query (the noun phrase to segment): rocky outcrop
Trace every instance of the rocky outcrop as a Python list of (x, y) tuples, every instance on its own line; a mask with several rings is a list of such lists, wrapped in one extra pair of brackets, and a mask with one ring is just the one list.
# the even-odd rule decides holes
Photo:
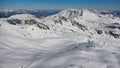
[(115, 23), (108, 25), (107, 28), (116, 29), (116, 28), (120, 29), (120, 24), (118, 23)]
[(106, 33), (114, 37), (115, 38), (120, 38), (120, 31), (119, 33), (120, 28), (120, 24), (118, 23), (114, 23), (109, 25), (106, 27), (110, 30)]
[(100, 29), (95, 29), (97, 33), (98, 34), (102, 34), (104, 32)]
[(46, 25), (42, 23), (40, 23), (33, 19), (29, 19), (31, 20), (25, 20), (25, 23), (23, 24), (27, 25), (25, 24), (30, 25), (35, 25), (41, 29), (45, 29), (49, 30), (50, 28)]
[(59, 20), (54, 20), (54, 23), (56, 24), (60, 23), (59, 24), (63, 25), (62, 20), (58, 19)]
[(87, 30), (87, 27), (83, 25), (78, 22), (74, 21), (71, 21), (72, 25), (77, 27), (84, 31)]
[(114, 36), (114, 38), (120, 38), (120, 34), (115, 31), (110, 30), (109, 33), (111, 36)]
[(21, 20), (17, 19), (8, 19), (7, 22), (13, 25), (20, 24), (21, 24)]

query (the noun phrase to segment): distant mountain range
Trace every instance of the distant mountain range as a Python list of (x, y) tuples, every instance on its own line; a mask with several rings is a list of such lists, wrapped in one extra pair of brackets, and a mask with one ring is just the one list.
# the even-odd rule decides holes
[(51, 15), (55, 14), (61, 11), (62, 10), (0, 10), (0, 18), (4, 18), (9, 17), (13, 15), (20, 14), (30, 14), (34, 15), (39, 18), (45, 17)]
[[(0, 18), (4, 18), (9, 17), (16, 14), (27, 14), (25, 13), (34, 15), (39, 18), (40, 18), (44, 17), (55, 14), (60, 12), (62, 10), (0, 10)], [(120, 17), (120, 10), (95, 10), (97, 11), (91, 10), (92, 11), (97, 12), (98, 14), (98, 12), (102, 14), (110, 14)]]

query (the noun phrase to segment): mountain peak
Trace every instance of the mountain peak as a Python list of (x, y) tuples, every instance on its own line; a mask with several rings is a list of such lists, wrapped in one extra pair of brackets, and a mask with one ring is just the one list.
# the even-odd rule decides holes
[(35, 16), (30, 14), (15, 14), (17, 15), (13, 15), (8, 18), (13, 19), (26, 20), (35, 18)]
[(82, 12), (81, 10), (75, 9), (66, 9), (62, 11), (58, 14), (67, 18), (71, 18), (81, 16)]
[(94, 20), (94, 18), (98, 18), (98, 14), (95, 13), (89, 10), (85, 9), (80, 9), (82, 10), (76, 9), (66, 9), (64, 10), (59, 13), (59, 16), (63, 16), (67, 18), (67, 19), (71, 19), (77, 17), (81, 17), (86, 19), (90, 19)]

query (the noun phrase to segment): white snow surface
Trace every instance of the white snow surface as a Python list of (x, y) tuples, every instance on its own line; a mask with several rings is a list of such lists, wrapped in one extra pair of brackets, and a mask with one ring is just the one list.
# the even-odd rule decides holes
[[(116, 23), (120, 24), (120, 18), (116, 17), (114, 17), (111, 15), (103, 15), (96, 13), (93, 12), (86, 9), (81, 10), (75, 9), (65, 9), (59, 13), (54, 15), (49, 16), (43, 19), (36, 18), (35, 16), (28, 14), (20, 14), (14, 15), (8, 18), (1, 18), (0, 21), (0, 68), (120, 68), (120, 38), (114, 38), (114, 37), (110, 35), (105, 33), (109, 30), (113, 30), (117, 32), (116, 33), (120, 34), (120, 29), (116, 28), (115, 29), (107, 28), (106, 26), (111, 24)], [(31, 20), (29, 19), (33, 19), (41, 25), (43, 24), (49, 27), (49, 29), (42, 29), (35, 25), (30, 25), (24, 24), (25, 19), (26, 20)], [(7, 20), (11, 20), (13, 19), (17, 19), (21, 20), (22, 24), (18, 24), (14, 25), (9, 23)], [(101, 34), (97, 34), (96, 29), (100, 29), (104, 32)]]

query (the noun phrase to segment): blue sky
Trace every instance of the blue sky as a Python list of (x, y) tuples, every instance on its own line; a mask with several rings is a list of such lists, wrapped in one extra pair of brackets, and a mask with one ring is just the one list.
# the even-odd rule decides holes
[(0, 0), (0, 9), (60, 9), (71, 8), (84, 9), (82, 8), (93, 9), (118, 9), (119, 11), (120, 7), (120, 0)]

